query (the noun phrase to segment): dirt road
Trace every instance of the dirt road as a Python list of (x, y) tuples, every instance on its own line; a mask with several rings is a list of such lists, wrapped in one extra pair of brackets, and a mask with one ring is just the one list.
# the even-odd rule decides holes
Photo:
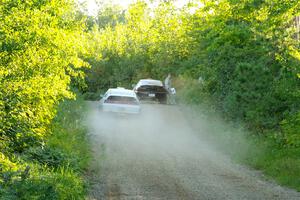
[(189, 124), (183, 116), (179, 108), (175, 106), (151, 105), (142, 105), (142, 115), (133, 117), (115, 116), (104, 115), (98, 112), (95, 103), (91, 103), (91, 112), (88, 119), (91, 135), (91, 139), (94, 149), (94, 161), (91, 172), (93, 184), (89, 196), (90, 200), (100, 199), (117, 200), (161, 199), (180, 200), (251, 199), (272, 199), (295, 200), (300, 198), (300, 193), (279, 186), (264, 180), (259, 173), (233, 163), (201, 138), (201, 133), (193, 131)]

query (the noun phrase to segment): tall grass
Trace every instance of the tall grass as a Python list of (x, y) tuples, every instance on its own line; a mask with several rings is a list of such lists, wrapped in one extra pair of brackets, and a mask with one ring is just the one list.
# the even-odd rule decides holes
[(42, 200), (79, 199), (84, 199), (86, 191), (86, 183), (84, 179), (84, 173), (87, 168), (90, 156), (90, 152), (86, 134), (87, 130), (82, 123), (85, 112), (84, 102), (80, 97), (75, 100), (66, 100), (59, 105), (57, 115), (49, 129), (51, 132), (44, 145), (31, 147), (21, 154), (17, 155), (12, 155), (8, 157), (0, 156), (0, 199), (7, 200), (22, 199), (27, 200), (44, 199)]

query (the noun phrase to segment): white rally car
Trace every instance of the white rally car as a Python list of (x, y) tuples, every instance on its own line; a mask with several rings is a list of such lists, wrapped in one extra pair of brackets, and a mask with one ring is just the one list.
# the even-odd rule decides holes
[(100, 108), (105, 112), (123, 113), (128, 114), (139, 114), (140, 112), (140, 103), (134, 91), (123, 88), (114, 88), (108, 89), (106, 93), (103, 95), (101, 95), (102, 97), (100, 101)]

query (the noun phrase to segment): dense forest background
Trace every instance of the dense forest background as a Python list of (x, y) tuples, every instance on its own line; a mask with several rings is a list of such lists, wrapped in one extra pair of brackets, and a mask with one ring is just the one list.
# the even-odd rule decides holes
[[(81, 119), (81, 104), (75, 104), (65, 99), (74, 99), (79, 92), (87, 99), (97, 99), (102, 91), (110, 87), (123, 86), (129, 88), (141, 78), (163, 79), (168, 73), (172, 73), (173, 83), (177, 88), (181, 103), (202, 105), (211, 111), (221, 113), (226, 120), (243, 123), (252, 134), (271, 138), (279, 149), (291, 149), (299, 155), (300, 141), (300, 81), (299, 31), (295, 22), (295, 17), (299, 16), (300, 4), (298, 0), (250, 0), (240, 1), (228, 0), (192, 2), (181, 8), (175, 7), (171, 1), (163, 1), (156, 7), (149, 7), (144, 1), (138, 1), (125, 10), (115, 5), (103, 5), (96, 16), (88, 16), (77, 3), (70, 0), (30, 0), (26, 1), (4, 0), (0, 4), (0, 174), (0, 194), (8, 198), (20, 197), (29, 191), (28, 197), (50, 194), (55, 198), (77, 198), (84, 193), (84, 181), (79, 177), (87, 164), (76, 164), (75, 160), (85, 160), (83, 153), (73, 152), (71, 147), (64, 148), (57, 138), (65, 137), (66, 131), (75, 131), (73, 127), (78, 127), (77, 139), (82, 141), (84, 131), (76, 125), (74, 117)], [(69, 185), (69, 194), (56, 188), (63, 183)], [(41, 186), (42, 176), (49, 181)], [(87, 148), (83, 147), (82, 152), (86, 152)], [(45, 193), (36, 193), (41, 190)]]
[(259, 133), (275, 130), (279, 135), (282, 145), (299, 146), (300, 137), (298, 132), (299, 124), (299, 69), (299, 30), (295, 25), (295, 18), (299, 13), (299, 1), (246, 1), (240, 2), (227, 0), (221, 1), (206, 1), (200, 4), (190, 3), (180, 9), (174, 6), (171, 1), (163, 2), (154, 8), (150, 8), (146, 3), (140, 1), (130, 6), (128, 10), (123, 10), (111, 5), (102, 8), (97, 16), (88, 18), (88, 26), (89, 40), (94, 51), (84, 60), (91, 64), (91, 69), (86, 70), (86, 79), (87, 87), (82, 90), (89, 98), (89, 92), (96, 93), (104, 89), (115, 86), (125, 86), (129, 88), (141, 78), (150, 77), (163, 80), (170, 72), (175, 78), (175, 83), (185, 103), (207, 104), (230, 120), (242, 121), (251, 129)]

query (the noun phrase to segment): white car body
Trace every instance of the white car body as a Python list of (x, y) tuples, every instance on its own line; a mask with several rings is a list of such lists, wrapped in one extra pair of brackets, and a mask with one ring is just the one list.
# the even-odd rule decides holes
[(129, 114), (139, 114), (140, 112), (140, 103), (134, 91), (122, 88), (111, 88), (106, 92), (100, 101), (100, 106), (104, 112), (122, 113)]

